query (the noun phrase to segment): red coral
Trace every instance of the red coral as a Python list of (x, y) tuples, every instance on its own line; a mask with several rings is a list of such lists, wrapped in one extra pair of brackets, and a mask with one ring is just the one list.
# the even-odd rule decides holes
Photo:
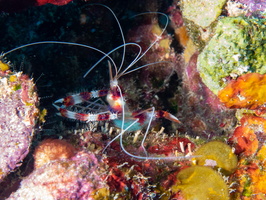
[(52, 4), (60, 6), (65, 5), (72, 1), (73, 0), (37, 0), (37, 5), (39, 6), (44, 5), (50, 3), (48, 4)]
[(260, 138), (265, 137), (266, 123), (266, 119), (259, 117), (251, 115), (246, 115), (240, 120), (241, 126), (237, 127), (234, 132), (233, 136), (229, 139), (229, 142), (233, 143), (235, 147), (236, 151), (236, 155), (242, 153), (247, 156), (249, 156), (255, 153), (256, 153), (259, 148), (260, 144)]
[(48, 4), (53, 4), (59, 6), (65, 5), (73, 0), (1, 0), (0, 3), (0, 11), (9, 12), (16, 12), (21, 10), (26, 9), (29, 7), (34, 6), (40, 6), (50, 3)]
[[(195, 146), (189, 139), (185, 138), (177, 137), (178, 138), (167, 139), (164, 141), (168, 141), (164, 144), (162, 145), (161, 143), (150, 147), (148, 148), (148, 152), (150, 153), (163, 154), (167, 156), (168, 156), (172, 154), (176, 151), (186, 154), (191, 152), (188, 151), (192, 150), (193, 151), (195, 147)], [(189, 146), (190, 144), (190, 148)]]
[(111, 191), (120, 192), (122, 192), (128, 190), (128, 185), (127, 187), (128, 181), (126, 179), (125, 174), (120, 170), (116, 168), (113, 168), (110, 175), (109, 177), (108, 175), (107, 182), (109, 186)]

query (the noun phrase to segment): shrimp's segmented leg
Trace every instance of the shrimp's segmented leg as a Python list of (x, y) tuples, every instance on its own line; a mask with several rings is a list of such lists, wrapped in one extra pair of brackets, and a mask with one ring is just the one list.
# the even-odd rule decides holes
[[(177, 118), (173, 116), (174, 118), (172, 119), (172, 115), (170, 113), (163, 111), (155, 111), (154, 108), (152, 108), (145, 111), (142, 111), (139, 115), (129, 126), (125, 127), (122, 124), (122, 129), (120, 133), (119, 132), (120, 140), (120, 145), (123, 151), (123, 152), (132, 157), (137, 159), (152, 160), (182, 160), (194, 158), (200, 156), (194, 156), (190, 154), (182, 156), (175, 156), (159, 157), (149, 156), (144, 146), (144, 142), (149, 131), (151, 123), (152, 122), (154, 118), (160, 117), (164, 117), (163, 115), (161, 116), (155, 116), (159, 113), (157, 112), (162, 113), (168, 117), (168, 114), (170, 114), (170, 119), (173, 120), (177, 120), (176, 119), (180, 122)], [(130, 130), (135, 124), (140, 123), (140, 117), (141, 115), (145, 115), (146, 117), (146, 123), (148, 123), (144, 137), (141, 144), (142, 148), (144, 148), (144, 152), (146, 156), (135, 155), (131, 153), (126, 150), (123, 144), (123, 137), (124, 133)]]
[[(148, 153), (144, 145), (144, 143), (149, 132), (152, 121), (153, 121), (157, 118), (165, 118), (169, 120), (177, 123), (181, 123), (178, 118), (177, 118), (173, 115), (165, 111), (160, 110), (156, 112), (154, 107), (152, 107), (152, 108), (137, 112), (129, 113), (123, 111), (125, 110), (123, 109), (122, 116), (124, 117), (114, 120), (114, 124), (119, 127), (121, 127), (121, 132), (107, 144), (103, 151), (105, 151), (110, 144), (119, 137), (120, 139), (120, 145), (123, 151), (128, 155), (134, 158), (141, 159), (162, 160), (170, 160), (179, 159), (177, 160), (188, 159), (192, 157), (190, 156), (186, 156), (158, 157), (152, 157), (148, 156)], [(146, 130), (143, 138), (141, 144), (141, 146), (144, 152), (145, 156), (140, 156), (132, 154), (127, 151), (123, 145), (123, 134), (126, 132), (139, 130), (145, 127), (146, 127)], [(121, 107), (124, 108), (124, 106), (124, 105)]]
[(136, 112), (132, 113), (132, 117), (135, 119), (139, 119), (138, 123), (141, 123), (143, 125), (148, 125), (148, 123), (151, 119), (152, 122), (155, 118), (164, 118), (173, 122), (177, 123), (181, 123), (181, 121), (176, 117), (168, 112), (161, 110), (159, 110), (155, 111), (153, 107), (149, 109), (148, 109), (138, 112)]
[(141, 123), (143, 127), (145, 124), (147, 127), (147, 128), (142, 141), (141, 144), (141, 146), (144, 151), (147, 157), (147, 152), (145, 146), (144, 148), (144, 143), (148, 134), (149, 129), (154, 118), (164, 118), (176, 123), (182, 123), (176, 117), (168, 112), (160, 110), (157, 111), (156, 112), (154, 107), (151, 108), (138, 113), (135, 113), (134, 116), (135, 119), (138, 119), (138, 123)]
[(102, 97), (107, 95), (109, 90), (99, 90), (95, 91), (87, 92), (82, 92), (77, 94), (71, 95), (64, 98), (59, 99), (54, 102), (55, 104), (60, 103), (62, 104), (62, 107), (66, 107), (81, 103), (85, 101), (87, 101), (91, 99), (92, 98), (97, 98)]

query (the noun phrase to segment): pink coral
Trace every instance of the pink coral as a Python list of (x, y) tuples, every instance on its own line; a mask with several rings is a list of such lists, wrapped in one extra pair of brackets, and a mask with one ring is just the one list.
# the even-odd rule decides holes
[(1, 71), (0, 88), (0, 102), (1, 100), (0, 108), (1, 112), (0, 113), (1, 130), (0, 143), (0, 181), (11, 171), (15, 169), (26, 156), (28, 154), (36, 123), (39, 114), (39, 110), (37, 108), (38, 103), (38, 99), (37, 94), (35, 90), (35, 86), (32, 80), (27, 76), (22, 74), (21, 72), (17, 73), (12, 73), (9, 71)]
[(187, 65), (180, 69), (179, 69), (178, 73), (183, 76), (183, 88), (181, 95), (179, 94), (176, 95), (176, 101), (183, 106), (179, 106), (179, 116), (180, 120), (184, 119), (188, 119), (183, 125), (187, 132), (197, 135), (202, 135), (206, 132), (209, 136), (208, 137), (217, 135), (225, 133), (223, 131), (233, 130), (235, 125), (236, 120), (233, 113), (236, 111), (228, 109), (219, 101), (217, 96), (203, 83), (198, 70), (197, 71), (197, 67), (198, 51), (192, 55)]

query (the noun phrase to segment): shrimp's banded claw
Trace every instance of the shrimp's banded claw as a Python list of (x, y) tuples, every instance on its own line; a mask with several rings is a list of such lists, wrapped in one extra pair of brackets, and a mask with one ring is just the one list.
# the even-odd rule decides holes
[(173, 122), (179, 123), (180, 125), (181, 121), (173, 115), (168, 112), (160, 110), (155, 112), (155, 117), (158, 118), (164, 118), (169, 120)]

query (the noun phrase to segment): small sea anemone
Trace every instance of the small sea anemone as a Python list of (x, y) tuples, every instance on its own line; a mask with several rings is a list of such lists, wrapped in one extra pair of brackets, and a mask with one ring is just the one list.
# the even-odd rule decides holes
[(57, 139), (46, 139), (39, 144), (35, 150), (34, 155), (35, 162), (34, 160), (35, 169), (36, 168), (38, 168), (54, 160), (61, 159), (69, 159), (73, 156), (75, 155), (76, 151), (74, 147), (69, 143), (63, 140)]

